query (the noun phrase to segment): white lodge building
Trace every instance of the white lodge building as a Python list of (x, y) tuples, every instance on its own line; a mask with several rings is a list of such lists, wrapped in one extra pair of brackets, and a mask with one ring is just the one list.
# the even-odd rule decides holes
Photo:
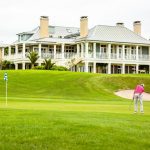
[(18, 34), (18, 40), (12, 44), (5, 47), (1, 47), (0, 52), (0, 59), (5, 60), (11, 61), (15, 64), (15, 69), (28, 69), (31, 67), (29, 59), (26, 56), (29, 51), (36, 51), (40, 55), (36, 65), (41, 65), (45, 58), (49, 58), (58, 65), (65, 66), (73, 71), (83, 72), (104, 73), (110, 74), (117, 73), (150, 73), (150, 41), (147, 40), (140, 36), (141, 32), (141, 21), (134, 21), (134, 32), (126, 28), (123, 23), (117, 23), (116, 26), (112, 26), (98, 25), (88, 30), (88, 17), (86, 16), (81, 17), (80, 22), (80, 29), (73, 27), (49, 26), (49, 18), (46, 16), (41, 16), (40, 21), (40, 26), (31, 31), (27, 32), (23, 32)]

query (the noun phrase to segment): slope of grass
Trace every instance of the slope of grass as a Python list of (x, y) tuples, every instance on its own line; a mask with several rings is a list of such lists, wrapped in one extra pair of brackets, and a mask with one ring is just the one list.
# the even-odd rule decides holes
[[(9, 77), (8, 86), (8, 93), (9, 97), (24, 97), (53, 98), (60, 99), (58, 98), (69, 99), (90, 99), (94, 100), (104, 99), (111, 100), (118, 97), (116, 97), (112, 94), (115, 90), (122, 89), (134, 88), (135, 87), (137, 83), (145, 83), (145, 88), (147, 92), (150, 92), (150, 79), (149, 75), (103, 75), (84, 73), (59, 72), (53, 71), (8, 71), (8, 79)], [(0, 71), (0, 86), (1, 84), (0, 91), (0, 96), (4, 96), (5, 94), (5, 84), (3, 80), (3, 77), (4, 71)]]
[(8, 94), (9, 96), (7, 109), (5, 106), (5, 85), (3, 78), (4, 71), (0, 71), (0, 149), (5, 150), (101, 150), (148, 150), (150, 146), (150, 102), (144, 102), (144, 106), (145, 114), (133, 114), (133, 106), (129, 110), (130, 101), (118, 97), (113, 94), (113, 92), (119, 89), (132, 89), (138, 83), (144, 83), (146, 92), (150, 92), (150, 79), (149, 75), (105, 75), (82, 73), (39, 71), (8, 71)]

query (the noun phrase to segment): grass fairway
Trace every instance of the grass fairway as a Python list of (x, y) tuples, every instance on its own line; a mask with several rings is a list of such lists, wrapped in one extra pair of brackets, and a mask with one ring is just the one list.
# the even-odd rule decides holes
[(46, 71), (8, 71), (8, 76), (9, 80), (8, 85), (8, 108), (5, 107), (5, 85), (3, 79), (4, 71), (0, 71), (0, 150), (78, 150), (148, 150), (150, 147), (150, 102), (144, 102), (145, 114), (133, 114), (133, 109), (129, 110), (129, 106), (131, 101), (120, 98), (114, 95), (113, 92), (118, 89), (134, 88), (137, 83), (142, 82), (145, 84), (145, 91), (150, 92), (150, 75), (104, 75), (83, 73), (79, 73)]

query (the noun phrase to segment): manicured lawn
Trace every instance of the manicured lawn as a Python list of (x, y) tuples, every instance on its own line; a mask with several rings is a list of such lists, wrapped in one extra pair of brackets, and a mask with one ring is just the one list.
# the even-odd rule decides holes
[(133, 88), (139, 81), (145, 83), (146, 87), (145, 86), (146, 91), (150, 91), (149, 85), (150, 81), (149, 75), (97, 75), (82, 73), (56, 72), (40, 71), (9, 71), (8, 94), (9, 95), (7, 108), (5, 107), (4, 88), (3, 73), (1, 70), (0, 75), (0, 133), (0, 149), (17, 150), (43, 150), (47, 149), (52, 150), (126, 150), (148, 150), (150, 146), (150, 102), (145, 102), (144, 104), (145, 114), (133, 114), (133, 108), (129, 109), (130, 101), (116, 97), (113, 93), (115, 90), (120, 89)]

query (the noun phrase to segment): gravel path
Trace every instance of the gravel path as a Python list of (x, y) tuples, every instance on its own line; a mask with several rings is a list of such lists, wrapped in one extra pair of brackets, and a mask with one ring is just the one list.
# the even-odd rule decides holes
[[(130, 99), (132, 99), (134, 90), (121, 90), (116, 92), (115, 91), (115, 95), (125, 98)], [(145, 93), (144, 91), (143, 96), (143, 100), (146, 101), (150, 101), (150, 94), (149, 93)]]

